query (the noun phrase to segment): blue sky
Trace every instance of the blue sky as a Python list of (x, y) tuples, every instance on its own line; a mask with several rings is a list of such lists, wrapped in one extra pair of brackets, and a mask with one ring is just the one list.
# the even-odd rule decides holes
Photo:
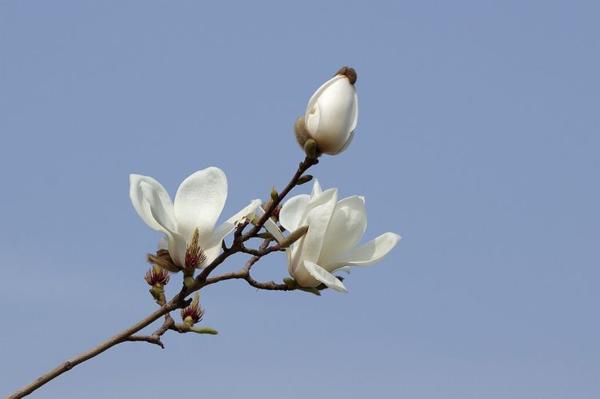
[[(287, 182), (301, 157), (290, 128), (314, 90), (343, 64), (357, 68), (360, 116), (356, 138), (348, 151), (337, 157), (325, 157), (313, 171), (324, 187), (339, 187), (341, 196), (366, 195), (369, 218), (366, 240), (391, 230), (404, 238), (389, 257), (373, 268), (357, 270), (345, 281), (349, 295), (262, 292), (235, 281), (208, 288), (203, 295), (207, 324), (219, 329), (220, 336), (166, 335), (166, 350), (142, 343), (125, 344), (67, 373), (31, 397), (51, 398), (168, 397), (187, 395), (226, 398), (499, 398), (597, 398), (600, 394), (599, 249), (600, 95), (600, 7), (596, 1), (231, 2), (165, 1), (0, 1), (0, 169), (1, 271), (0, 392), (6, 393), (149, 313), (154, 307), (143, 280), (145, 253), (154, 249), (158, 236), (139, 220), (128, 199), (128, 173), (153, 175), (173, 193), (181, 180), (194, 171), (215, 164), (227, 172), (230, 189), (224, 216)], [(286, 275), (285, 259), (276, 255), (256, 266), (257, 277), (278, 280)], [(225, 269), (239, 267), (245, 259), (237, 256)]]

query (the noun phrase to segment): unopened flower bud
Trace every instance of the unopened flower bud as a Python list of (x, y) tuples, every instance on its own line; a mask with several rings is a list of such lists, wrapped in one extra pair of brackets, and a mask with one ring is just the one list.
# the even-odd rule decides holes
[(308, 102), (303, 125), (297, 122), (295, 128), (298, 140), (306, 135), (316, 141), (319, 152), (335, 155), (346, 149), (350, 142), (357, 124), (358, 114), (358, 101), (354, 84), (356, 80), (356, 71), (349, 67), (342, 67), (334, 77), (317, 89)]
[(204, 310), (201, 307), (199, 303), (199, 295), (196, 291), (194, 298), (190, 304), (181, 310), (181, 317), (184, 323), (189, 327), (190, 327), (199, 322), (202, 318), (204, 314)]
[(153, 287), (158, 286), (162, 286), (166, 285), (169, 281), (170, 277), (168, 271), (155, 265), (145, 274), (145, 280), (149, 285)]

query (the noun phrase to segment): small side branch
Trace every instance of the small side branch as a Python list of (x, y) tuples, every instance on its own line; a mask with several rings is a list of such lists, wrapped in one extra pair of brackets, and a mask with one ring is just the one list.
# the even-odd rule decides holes
[(285, 188), (270, 201), (262, 216), (248, 233), (242, 236), (242, 242), (256, 236), (264, 225), (268, 218), (270, 218), (277, 207), (287, 195), (298, 183), (303, 174), (312, 166), (318, 164), (318, 158), (311, 158), (307, 156), (300, 164), (295, 174)]
[(290, 291), (295, 289), (295, 287), (291, 287), (285, 284), (278, 284), (273, 281), (261, 282), (255, 279), (251, 275), (251, 268), (264, 256), (279, 249), (278, 244), (269, 248), (269, 244), (273, 240), (269, 238), (264, 240), (258, 250), (252, 250), (256, 255), (249, 259), (241, 270), (236, 271), (209, 278), (206, 280), (204, 285), (210, 285), (221, 281), (233, 279), (242, 279), (255, 288), (267, 290)]
[(160, 328), (150, 335), (132, 335), (123, 340), (125, 341), (138, 342), (146, 342), (157, 345), (164, 349), (165, 347), (161, 340), (162, 335), (164, 335), (167, 331), (175, 326), (175, 322), (169, 313), (166, 313), (164, 321)]
[[(191, 332), (206, 334), (216, 334), (215, 330), (208, 328), (193, 329), (180, 324), (176, 324), (170, 316), (170, 312), (188, 305), (192, 301), (185, 298), (205, 286), (221, 281), (232, 279), (243, 279), (250, 285), (259, 289), (289, 291), (297, 288), (283, 284), (279, 284), (272, 281), (262, 282), (255, 280), (250, 273), (254, 264), (264, 256), (281, 249), (277, 244), (268, 248), (271, 239), (266, 239), (258, 250), (251, 250), (244, 247), (243, 243), (252, 238), (259, 237), (261, 229), (287, 195), (298, 183), (306, 170), (319, 162), (316, 158), (307, 157), (300, 164), (293, 177), (281, 192), (273, 196), (259, 220), (255, 222), (248, 232), (244, 234), (244, 229), (248, 226), (249, 220), (236, 227), (233, 244), (229, 247), (222, 243), (223, 252), (208, 265), (202, 271), (194, 280), (193, 285), (184, 285), (180, 291), (168, 303), (164, 298), (164, 294), (156, 300), (161, 307), (141, 320), (91, 349), (69, 359), (37, 378), (29, 384), (19, 389), (6, 398), (11, 399), (18, 399), (27, 395), (76, 366), (123, 342), (147, 342), (164, 348), (161, 338), (169, 329), (180, 333)], [(240, 271), (229, 273), (214, 277), (209, 277), (210, 273), (232, 255), (240, 252), (244, 252), (254, 255)], [(159, 329), (150, 335), (137, 334), (143, 329), (164, 316), (165, 320)]]

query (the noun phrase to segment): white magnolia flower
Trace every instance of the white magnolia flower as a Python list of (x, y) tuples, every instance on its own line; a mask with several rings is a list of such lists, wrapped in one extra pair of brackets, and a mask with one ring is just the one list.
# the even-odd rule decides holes
[[(367, 222), (364, 196), (353, 196), (337, 201), (337, 189), (322, 190), (316, 180), (311, 195), (299, 195), (291, 198), (283, 206), (279, 215), (281, 225), (287, 230), (291, 232), (303, 226), (308, 226), (308, 231), (304, 237), (292, 245), (288, 250), (289, 273), (301, 287), (316, 287), (322, 283), (336, 291), (347, 292), (341, 281), (332, 274), (334, 271), (347, 270), (347, 266), (369, 266), (381, 260), (400, 240), (400, 236), (390, 232), (381, 235), (373, 240), (359, 246), (356, 245), (362, 238), (366, 230)], [(282, 240), (283, 236), (274, 222), (269, 219), (265, 226), (278, 241)]]
[(342, 68), (338, 74), (318, 88), (309, 100), (304, 118), (304, 127), (308, 136), (316, 141), (321, 152), (333, 155), (337, 154), (345, 150), (352, 140), (357, 123), (358, 115), (358, 101), (354, 83), (356, 76), (354, 70), (350, 68)]
[(227, 196), (227, 180), (225, 174), (220, 168), (210, 167), (194, 173), (185, 179), (178, 188), (174, 202), (161, 184), (151, 177), (134, 174), (130, 175), (130, 196), (133, 206), (138, 214), (147, 225), (153, 229), (164, 233), (166, 240), (161, 240), (161, 247), (168, 250), (171, 257), (175, 264), (181, 267), (185, 267), (185, 260), (186, 250), (191, 241), (195, 230), (198, 229), (198, 243), (205, 256), (204, 264), (208, 264), (220, 254), (222, 240), (235, 229), (236, 223), (245, 217), (254, 213), (257, 207), (261, 205), (261, 200), (254, 200), (246, 207), (222, 224), (215, 228), (216, 223), (223, 209)]

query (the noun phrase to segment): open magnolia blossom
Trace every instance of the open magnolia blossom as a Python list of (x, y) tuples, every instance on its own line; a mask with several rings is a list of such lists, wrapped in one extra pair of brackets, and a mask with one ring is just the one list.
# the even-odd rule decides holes
[(319, 87), (309, 100), (304, 118), (304, 128), (308, 136), (316, 141), (320, 151), (332, 155), (338, 154), (346, 149), (352, 140), (358, 119), (358, 101), (354, 83), (356, 79), (356, 72), (351, 68), (344, 67), (332, 78)]
[(181, 268), (185, 267), (186, 251), (191, 242), (196, 230), (198, 235), (197, 245), (202, 252), (203, 265), (193, 265), (198, 268), (213, 261), (220, 253), (222, 240), (235, 229), (236, 224), (245, 217), (253, 215), (257, 207), (261, 205), (261, 200), (254, 200), (246, 207), (218, 227), (214, 228), (226, 201), (228, 188), (225, 173), (217, 167), (210, 167), (193, 173), (180, 184), (173, 202), (164, 187), (157, 181), (151, 177), (134, 174), (130, 174), (130, 197), (134, 208), (143, 221), (150, 227), (165, 234), (165, 240), (161, 240), (161, 249), (168, 249), (170, 255), (175, 264)]
[[(349, 67), (343, 67), (311, 96), (305, 114), (297, 118), (294, 125), (296, 137), (305, 155), (283, 190), (271, 189), (269, 202), (263, 208), (258, 198), (221, 224), (217, 225), (228, 195), (227, 179), (222, 169), (211, 167), (193, 173), (180, 184), (173, 201), (162, 185), (152, 177), (135, 174), (130, 174), (130, 198), (135, 211), (148, 226), (164, 235), (155, 254), (147, 254), (147, 261), (152, 265), (144, 277), (152, 297), (159, 307), (147, 316), (91, 349), (69, 359), (10, 395), (11, 399), (22, 398), (65, 372), (111, 348), (126, 342), (145, 342), (165, 348), (160, 338), (168, 332), (207, 334), (218, 334), (217, 330), (203, 325), (199, 326), (205, 312), (200, 304), (199, 292), (208, 286), (229, 280), (240, 280), (257, 289), (282, 292), (303, 291), (318, 294), (325, 288), (347, 293), (343, 278), (333, 274), (355, 267), (373, 265), (394, 249), (401, 237), (391, 231), (363, 244), (359, 244), (366, 232), (367, 220), (364, 197), (353, 196), (339, 200), (337, 189), (333, 188), (323, 191), (315, 179), (311, 195), (298, 195), (283, 202), (294, 188), (310, 181), (315, 177), (305, 172), (320, 162), (319, 157), (324, 153), (334, 155), (346, 150), (353, 137), (358, 117), (358, 101), (355, 87), (356, 71)], [(282, 250), (286, 252), (290, 277), (278, 283), (270, 280), (263, 281), (254, 277), (252, 268), (261, 258)], [(240, 254), (252, 255), (238, 271), (217, 270), (227, 259)], [(161, 318), (162, 325), (151, 333), (142, 331)], [(180, 310), (181, 322), (176, 322), (171, 314)], [(230, 245), (225, 244), (224, 238), (234, 232)]]
[[(394, 233), (388, 232), (364, 244), (357, 246), (366, 231), (367, 221), (364, 196), (353, 196), (337, 201), (337, 189), (322, 190), (319, 183), (315, 181), (311, 195), (300, 195), (290, 198), (283, 206), (279, 215), (280, 224), (290, 233), (303, 226), (309, 226), (305, 236), (287, 249), (289, 273), (301, 287), (316, 287), (322, 284), (337, 291), (346, 292), (346, 288), (340, 280), (331, 273), (354, 266), (369, 266), (381, 260), (400, 240), (400, 236)], [(264, 227), (280, 242), (284, 237), (275, 223), (270, 218)]]

